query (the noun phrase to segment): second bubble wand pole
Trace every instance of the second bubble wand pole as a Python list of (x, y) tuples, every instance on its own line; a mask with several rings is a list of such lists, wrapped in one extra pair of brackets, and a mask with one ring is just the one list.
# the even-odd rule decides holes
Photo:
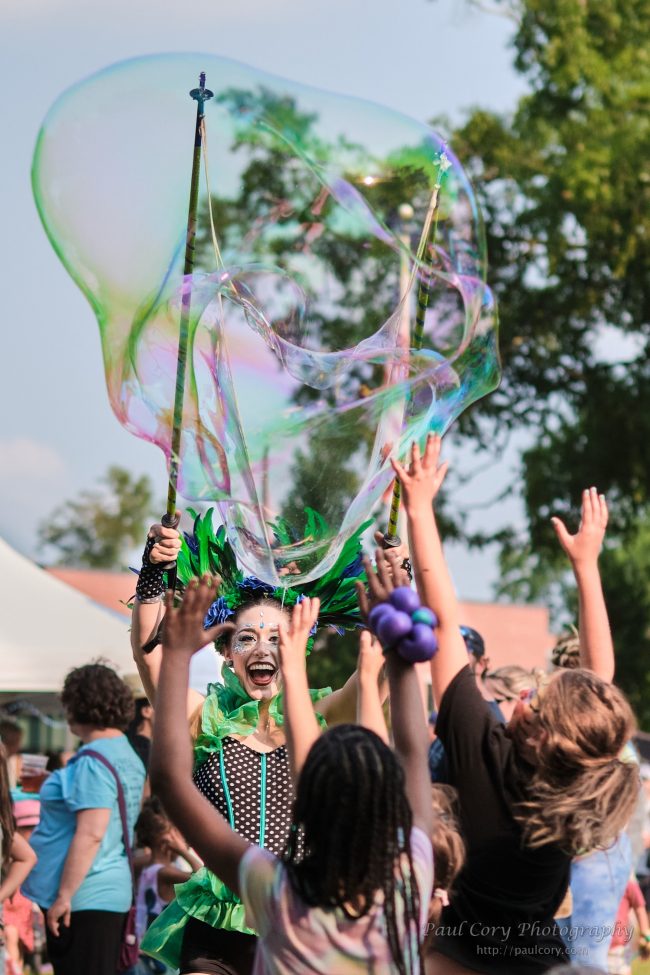
[[(418, 289), (415, 322), (411, 347), (417, 351), (421, 350), (423, 344), (426, 313), (429, 305), (432, 288), (432, 277), (433, 253), (437, 232), (439, 208), (439, 195), (443, 177), (449, 165), (448, 157), (443, 150), (438, 165), (436, 182), (433, 189), (416, 257), (415, 273), (421, 267)], [(401, 545), (401, 539), (398, 533), (398, 523), (401, 498), (401, 485), (395, 478), (388, 522), (388, 530), (383, 537), (383, 547), (393, 548)]]

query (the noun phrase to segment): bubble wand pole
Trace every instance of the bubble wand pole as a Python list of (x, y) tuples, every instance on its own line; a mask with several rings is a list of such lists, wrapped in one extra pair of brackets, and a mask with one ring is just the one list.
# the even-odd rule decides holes
[[(418, 248), (416, 268), (422, 265), (422, 274), (418, 285), (415, 324), (411, 346), (418, 352), (422, 347), (426, 314), (429, 304), (432, 288), (433, 247), (435, 243), (437, 232), (439, 208), (439, 192), (441, 188), (443, 176), (449, 165), (448, 157), (443, 150), (440, 159), (437, 175)], [(399, 481), (395, 478), (388, 523), (388, 531), (384, 534), (382, 544), (384, 548), (393, 548), (401, 545), (401, 539), (398, 533), (398, 522), (401, 499), (401, 486)], [(429, 253), (427, 256), (427, 243), (429, 247)]]
[(199, 88), (192, 89), (189, 94), (197, 103), (193, 158), (187, 223), (179, 336), (170, 457), (170, 469), (166, 512), (161, 523), (167, 527), (176, 527), (180, 521), (176, 511), (177, 488), (181, 442), (186, 369), (189, 338), (189, 328), (191, 304), (191, 276), (194, 266), (194, 254), (197, 218), (198, 198), (204, 112), (204, 103), (213, 96), (213, 92), (205, 88), (205, 72), (200, 72)]

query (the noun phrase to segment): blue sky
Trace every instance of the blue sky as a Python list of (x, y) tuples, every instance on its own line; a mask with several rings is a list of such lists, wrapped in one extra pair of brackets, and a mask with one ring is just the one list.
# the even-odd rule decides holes
[[(104, 66), (127, 57), (165, 51), (205, 51), (225, 55), (301, 82), (379, 102), (422, 120), (444, 113), (456, 120), (473, 105), (508, 112), (524, 87), (512, 70), (511, 21), (475, 10), (463, 0), (246, 0), (235, 2), (154, 0), (4, 0), (0, 7), (0, 89), (4, 143), (0, 202), (4, 231), (1, 242), (3, 336), (6, 340), (0, 375), (3, 423), (0, 432), (0, 535), (22, 552), (37, 558), (36, 527), (55, 505), (93, 485), (110, 464), (119, 464), (139, 473), (150, 473), (163, 496), (167, 479), (160, 451), (130, 436), (119, 425), (110, 410), (104, 384), (98, 330), (91, 308), (63, 269), (45, 237), (32, 200), (29, 173), (36, 134), (45, 113), (63, 89)], [(495, 576), (493, 553), (469, 556), (461, 549), (452, 550), (452, 564), (461, 596), (486, 599)], [(511, 480), (516, 455), (511, 453), (485, 477), (475, 479), (463, 497), (481, 505)], [(514, 501), (499, 510), (499, 519), (521, 519), (520, 507)], [(468, 471), (475, 462), (471, 455), (452, 451), (458, 468)]]

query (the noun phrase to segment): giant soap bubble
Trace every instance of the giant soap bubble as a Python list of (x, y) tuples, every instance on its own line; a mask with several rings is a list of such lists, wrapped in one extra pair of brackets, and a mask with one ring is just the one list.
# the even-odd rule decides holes
[[(169, 460), (181, 303), (190, 302), (189, 353), (179, 465), (179, 491), (187, 500), (216, 502), (243, 565), (274, 585), (290, 570), (294, 583), (316, 578), (332, 566), (344, 542), (370, 513), (392, 481), (389, 455), (404, 456), (408, 444), (432, 430), (442, 433), (464, 408), (496, 387), (499, 375), (494, 302), (486, 281), (484, 236), (473, 192), (458, 161), (431, 128), (376, 105), (298, 85), (216, 56), (188, 54), (147, 57), (123, 62), (94, 75), (65, 92), (49, 111), (39, 135), (33, 166), (34, 193), (44, 226), (64, 265), (90, 301), (99, 323), (108, 392), (116, 417), (130, 432), (160, 446)], [(194, 271), (184, 276), (183, 263), (196, 104), (187, 96), (203, 69), (214, 96), (206, 105), (205, 171), (201, 180)], [(414, 339), (418, 301), (421, 333)]]

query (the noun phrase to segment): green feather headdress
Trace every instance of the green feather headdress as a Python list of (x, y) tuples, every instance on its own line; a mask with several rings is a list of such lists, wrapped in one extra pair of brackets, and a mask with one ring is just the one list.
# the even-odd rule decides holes
[(199, 577), (206, 573), (220, 576), (222, 580), (218, 596), (208, 611), (205, 621), (206, 628), (229, 620), (243, 604), (270, 598), (289, 608), (306, 597), (321, 599), (318, 624), (332, 627), (340, 632), (362, 626), (356, 595), (356, 581), (365, 581), (360, 540), (362, 534), (372, 523), (372, 518), (362, 524), (345, 544), (332, 568), (323, 576), (301, 586), (275, 587), (264, 582), (251, 575), (245, 576), (237, 564), (234, 552), (227, 538), (224, 526), (220, 526), (215, 533), (212, 520), (213, 509), (209, 509), (203, 517), (190, 510), (194, 520), (193, 533), (184, 533), (182, 546), (177, 563), (177, 578), (184, 587), (192, 577)]

